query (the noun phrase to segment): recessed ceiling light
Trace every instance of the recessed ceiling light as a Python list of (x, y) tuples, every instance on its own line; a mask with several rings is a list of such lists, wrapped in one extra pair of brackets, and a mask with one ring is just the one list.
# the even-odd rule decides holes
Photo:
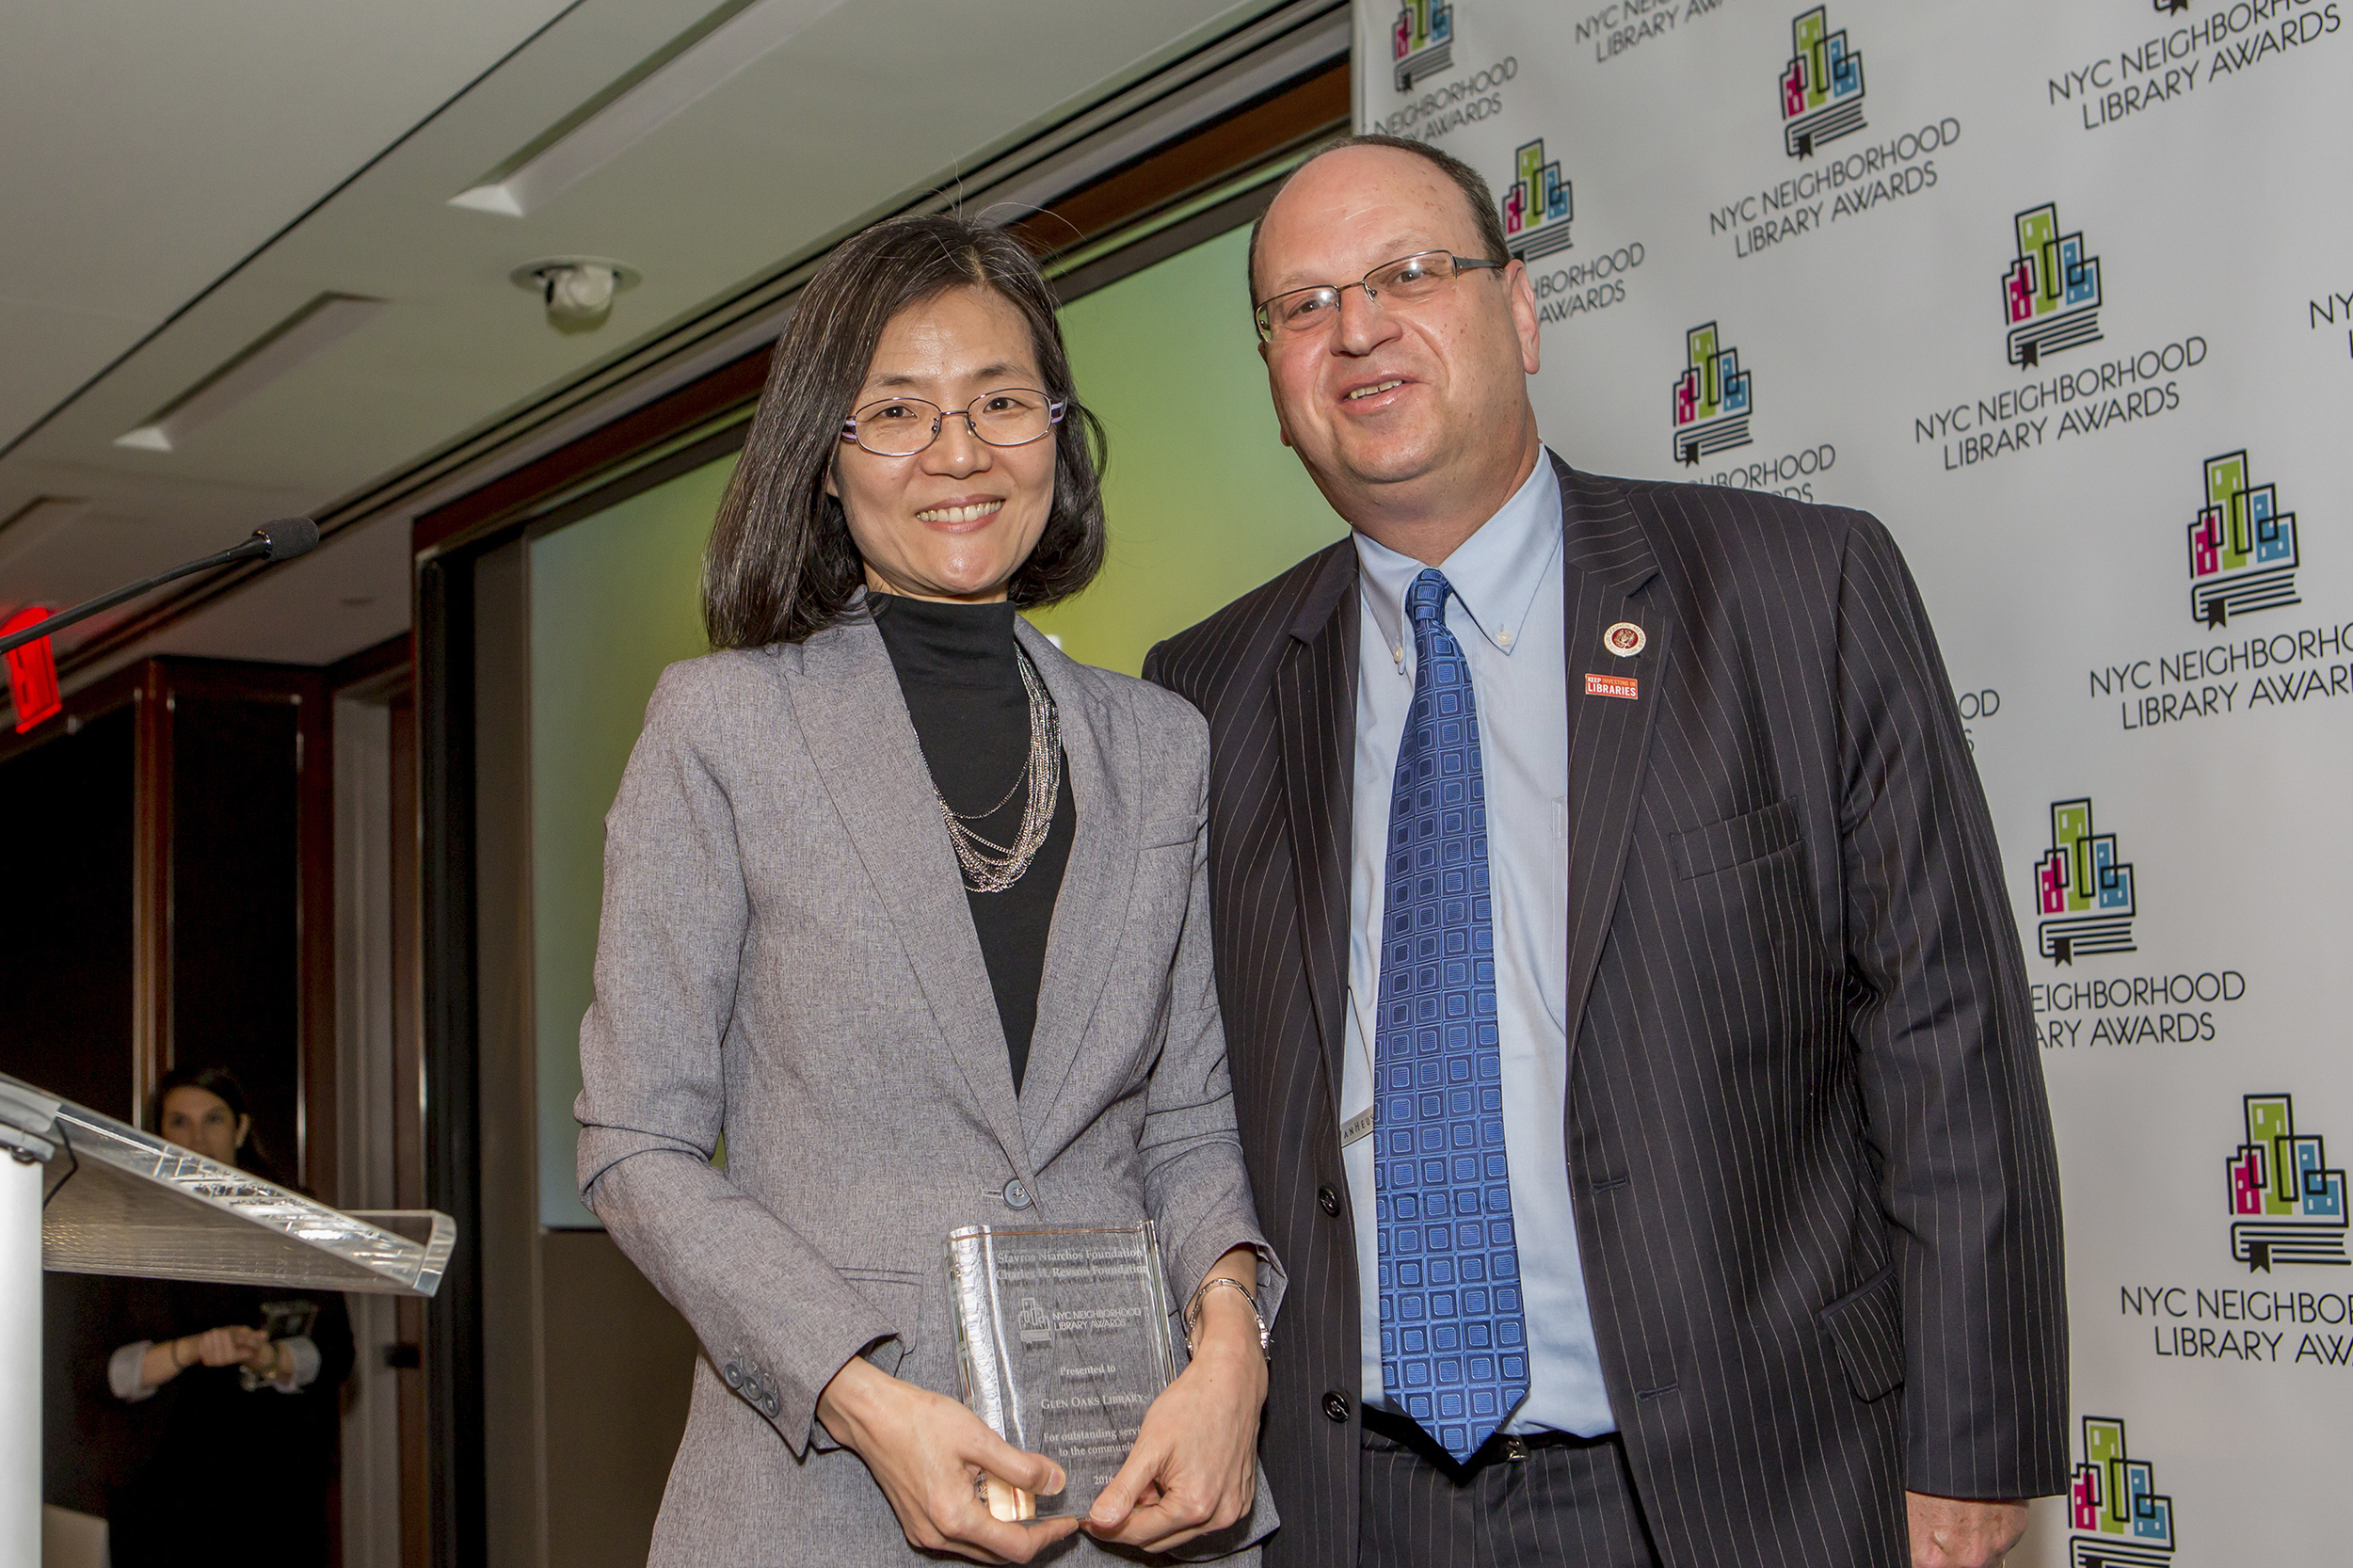
[(384, 307), (384, 300), (328, 293), (313, 299), (139, 426), (115, 439), (115, 446), (159, 452), (173, 452), (193, 430), (216, 418), (359, 328)]
[(845, 0), (756, 0), (697, 36), (673, 54), (615, 95), (480, 183), (450, 199), (448, 204), (520, 218), (629, 149), (674, 117), (842, 4)]

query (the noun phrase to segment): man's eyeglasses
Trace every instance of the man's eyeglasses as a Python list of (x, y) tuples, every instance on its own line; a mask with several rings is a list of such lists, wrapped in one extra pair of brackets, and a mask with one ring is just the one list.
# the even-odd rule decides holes
[(1257, 303), (1253, 311), (1258, 333), (1265, 342), (1296, 338), (1325, 330), (1339, 315), (1340, 296), (1348, 287), (1363, 288), (1368, 299), (1391, 304), (1417, 304), (1435, 296), (1464, 270), (1502, 269), (1506, 264), (1435, 250), (1402, 257), (1372, 269), (1357, 283), (1316, 286), (1284, 292)]
[(840, 438), (878, 456), (897, 457), (920, 454), (936, 441), (947, 418), (962, 418), (976, 440), (995, 447), (1017, 447), (1046, 437), (1063, 418), (1067, 405), (1034, 388), (1002, 388), (981, 394), (963, 408), (948, 409), (918, 398), (889, 398), (864, 405), (843, 423)]

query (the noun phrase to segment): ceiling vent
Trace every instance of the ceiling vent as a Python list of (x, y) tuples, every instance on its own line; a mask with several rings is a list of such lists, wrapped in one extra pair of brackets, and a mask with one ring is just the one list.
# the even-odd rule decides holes
[(721, 8), (569, 115), (476, 184), (450, 199), (451, 205), (520, 218), (625, 152), (682, 111), (842, 4), (843, 0), (738, 0)]
[(384, 300), (336, 294), (319, 296), (139, 426), (115, 439), (115, 446), (165, 453), (176, 451), (193, 431), (289, 373), (365, 323), (384, 307)]

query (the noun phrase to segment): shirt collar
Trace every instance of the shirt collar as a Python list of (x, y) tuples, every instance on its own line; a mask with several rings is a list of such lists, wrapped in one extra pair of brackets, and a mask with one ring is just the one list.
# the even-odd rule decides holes
[[(1455, 597), (1482, 635), (1504, 656), (1513, 651), (1562, 539), (1561, 499), (1557, 473), (1545, 450), (1527, 481), (1502, 507), (1449, 555), (1442, 568)], [(1402, 606), (1406, 593), (1426, 564), (1384, 546), (1359, 531), (1353, 534), (1359, 559), (1361, 594), (1375, 629), (1401, 670), (1412, 640)]]

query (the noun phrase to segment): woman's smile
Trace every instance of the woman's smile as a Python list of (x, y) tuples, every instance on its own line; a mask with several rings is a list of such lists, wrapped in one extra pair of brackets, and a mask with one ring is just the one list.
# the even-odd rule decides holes
[(918, 520), (938, 528), (962, 531), (983, 524), (995, 518), (1004, 506), (1004, 498), (993, 496), (946, 502), (918, 511), (915, 515)]

